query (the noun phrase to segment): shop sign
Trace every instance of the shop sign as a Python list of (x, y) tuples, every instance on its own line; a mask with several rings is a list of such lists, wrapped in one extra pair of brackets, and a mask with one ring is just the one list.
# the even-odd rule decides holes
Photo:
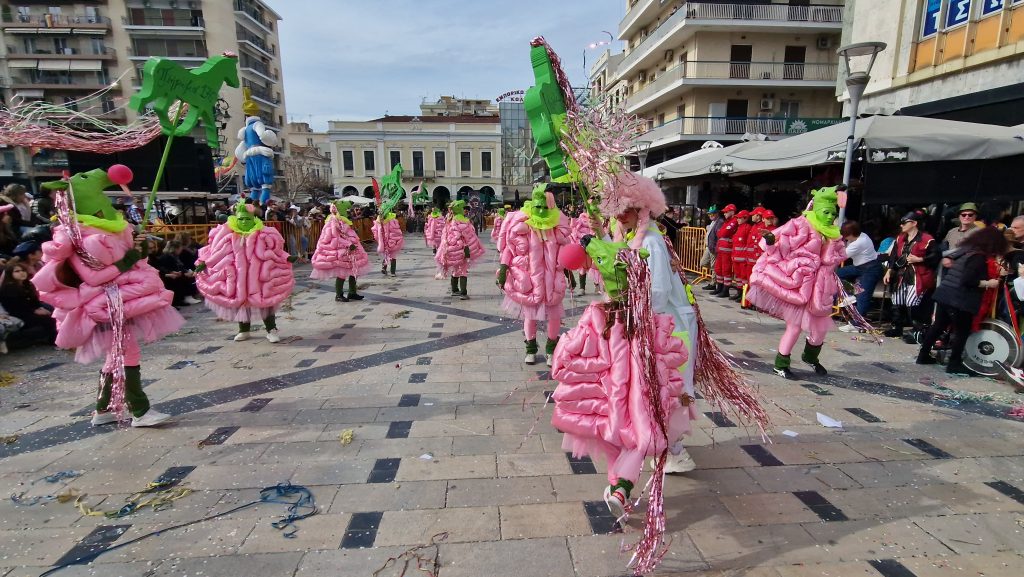
[(842, 118), (796, 118), (794, 119), (785, 119), (784, 133), (790, 135), (801, 134), (843, 122)]

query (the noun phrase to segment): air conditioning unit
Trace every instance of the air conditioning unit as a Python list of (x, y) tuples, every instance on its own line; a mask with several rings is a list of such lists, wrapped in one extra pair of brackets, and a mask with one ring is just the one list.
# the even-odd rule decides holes
[(645, 71), (641, 71), (639, 74), (638, 78), (638, 82), (642, 84), (643, 83), (645, 83), (647, 79), (647, 75)]
[(817, 39), (817, 48), (820, 50), (827, 50), (832, 48), (833, 42), (831, 36), (819, 36)]
[(674, 56), (674, 51), (670, 49), (664, 52), (664, 59), (666, 62), (670, 62), (673, 60)]
[(773, 99), (764, 98), (760, 100), (760, 110), (765, 111), (769, 111), (774, 109), (774, 103)]

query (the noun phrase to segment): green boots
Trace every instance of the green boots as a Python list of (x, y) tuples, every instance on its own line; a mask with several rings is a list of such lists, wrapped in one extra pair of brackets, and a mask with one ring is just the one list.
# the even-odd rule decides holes
[(819, 357), (823, 344), (813, 345), (806, 341), (805, 342), (805, 346), (800, 359), (812, 366), (816, 374), (824, 376), (828, 374), (827, 370), (819, 363)]
[(538, 351), (538, 344), (536, 338), (524, 341), (526, 345), (526, 355), (524, 361), (527, 364), (531, 364), (531, 365), (536, 363), (536, 355)]

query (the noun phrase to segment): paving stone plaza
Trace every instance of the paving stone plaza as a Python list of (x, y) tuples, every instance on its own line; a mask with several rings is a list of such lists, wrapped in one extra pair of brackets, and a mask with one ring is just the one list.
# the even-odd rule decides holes
[[(259, 499), (260, 489), (288, 482), (309, 488), (319, 513), (280, 530), (272, 524), (287, 514), (286, 505), (267, 502), (149, 537), (53, 573), (59, 576), (330, 577), (420, 575), (416, 563), (442, 577), (614, 577), (630, 574), (621, 547), (639, 539), (642, 514), (618, 529), (600, 497), (606, 482), (602, 463), (574, 459), (561, 450), (561, 435), (550, 426), (549, 394), (555, 387), (543, 364), (523, 365), (521, 322), (503, 317), (490, 263), (470, 272), (470, 301), (452, 300), (419, 237), (410, 237), (394, 279), (374, 272), (360, 280), (366, 300), (337, 304), (331, 285), (308, 281), (309, 267), (299, 267), (291, 306), (277, 315), (283, 342), (274, 345), (261, 338), (234, 343), (235, 326), (217, 321), (201, 305), (185, 308), (186, 329), (143, 350), (143, 383), (156, 408), (175, 417), (159, 428), (90, 427), (89, 418), (98, 367), (76, 365), (70, 353), (36, 348), (5, 356), (3, 368), (19, 381), (0, 389), (0, 487), (14, 498), (0, 501), (0, 577), (32, 576), (155, 531), (216, 515)], [(767, 577), (828, 576), (1019, 576), (1024, 546), (1024, 422), (1007, 417), (1003, 405), (937, 401), (935, 384), (977, 392), (1010, 391), (1004, 384), (981, 379), (955, 379), (913, 362), (917, 348), (887, 338), (883, 346), (841, 332), (830, 333), (821, 360), (832, 373), (824, 378), (794, 363), (800, 381), (786, 381), (770, 374), (782, 323), (714, 299), (702, 299), (702, 309), (710, 331), (759, 387), (774, 423), (770, 442), (702, 403), (702, 416), (687, 444), (698, 469), (667, 478), (665, 502), (671, 546), (656, 574)], [(118, 518), (84, 513), (120, 510), (128, 498), (161, 477), (182, 494), (170, 506), (146, 507)], [(573, 326), (589, 296), (567, 303), (566, 325)], [(840, 429), (819, 425), (817, 412), (843, 422)], [(490, 239), (486, 258), (496, 261)]]

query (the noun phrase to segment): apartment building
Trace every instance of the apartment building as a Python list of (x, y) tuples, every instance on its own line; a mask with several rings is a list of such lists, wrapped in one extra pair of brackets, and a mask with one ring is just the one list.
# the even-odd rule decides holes
[[(16, 98), (43, 99), (57, 103), (71, 103), (101, 89), (111, 88), (103, 97), (74, 105), (82, 112), (120, 123), (130, 121), (137, 115), (125, 107), (130, 96), (141, 87), (141, 68), (150, 57), (159, 56), (173, 60), (185, 67), (196, 67), (210, 56), (230, 51), (239, 56), (239, 74), (242, 85), (249, 88), (264, 120), (270, 127), (281, 130), (286, 114), (277, 28), (280, 17), (262, 0), (114, 0), (82, 1), (52, 0), (45, 3), (4, 0), (0, 4), (0, 44), (5, 48), (0, 63), (5, 102)], [(29, 185), (52, 178), (68, 166), (66, 155), (59, 151), (5, 150), (2, 161), (15, 178)], [(215, 156), (234, 149), (237, 131), (244, 125), (241, 90), (227, 88), (221, 91), (222, 101), (218, 106), (220, 150), (213, 150)], [(203, 130), (198, 130), (197, 140), (203, 140)]]
[[(878, 55), (860, 109), (861, 114), (902, 114), (1013, 126), (1024, 122), (1024, 0), (923, 0), (915, 2), (893, 2), (889, 0), (848, 0), (846, 20), (843, 31), (843, 44), (878, 40), (887, 43), (887, 48)], [(844, 84), (840, 82), (836, 94), (845, 99)]]
[(407, 189), (424, 181), (435, 203), (442, 204), (456, 198), (467, 199), (473, 193), (500, 198), (502, 187), (502, 128), (499, 116), (452, 116), (423, 114), (419, 116), (386, 116), (368, 121), (331, 121), (328, 128), (335, 190), (344, 195), (374, 196), (371, 180), (388, 174), (398, 162), (404, 167), (403, 184)]
[(648, 166), (696, 150), (704, 141), (732, 142), (764, 135), (774, 140), (837, 122), (841, 108), (835, 97), (838, 63), (836, 52), (843, 27), (844, 0), (792, 0), (702, 1), (626, 0), (626, 13), (619, 26), (619, 39), (627, 44), (620, 58), (600, 58), (591, 72), (610, 101), (646, 120), (646, 130), (636, 140), (650, 147)]

